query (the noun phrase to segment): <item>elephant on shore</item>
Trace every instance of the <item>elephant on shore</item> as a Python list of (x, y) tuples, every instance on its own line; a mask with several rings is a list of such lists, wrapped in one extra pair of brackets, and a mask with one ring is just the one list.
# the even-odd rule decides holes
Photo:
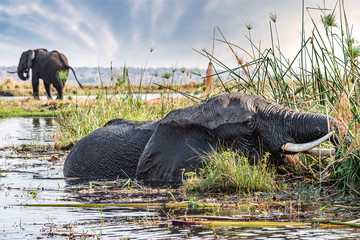
[(270, 153), (269, 162), (278, 165), (284, 161), (284, 154), (294, 154), (299, 152), (314, 151), (314, 147), (329, 139), (336, 146), (343, 141), (350, 145), (351, 139), (347, 134), (346, 128), (338, 121), (325, 115), (303, 112), (298, 112), (274, 103), (269, 102), (258, 96), (240, 93), (231, 93), (229, 94), (222, 94), (189, 107), (172, 111), (162, 119), (154, 121), (141, 122), (122, 119), (115, 119), (81, 139), (73, 148), (66, 158), (64, 165), (64, 176), (88, 179), (105, 179), (128, 178), (136, 179), (151, 184), (181, 184), (183, 168), (187, 172), (202, 166), (201, 155), (211, 152), (220, 145), (243, 152), (254, 165), (266, 152)]
[[(78, 84), (82, 87), (76, 76), (75, 71), (68, 65), (68, 61), (64, 54), (57, 51), (48, 52), (46, 49), (40, 48), (41, 49), (30, 50), (23, 52), (19, 60), (17, 71), (8, 73), (17, 73), (19, 78), (24, 81), (29, 80), (29, 72), (32, 68), (32, 79), (33, 95), (35, 99), (39, 99), (39, 79), (43, 79), (44, 84), (45, 88), (48, 98), (52, 98), (51, 89), (51, 84), (55, 87), (58, 93), (57, 96), (58, 99), (62, 99), (64, 86), (67, 79), (69, 69), (71, 69), (73, 73)], [(59, 74), (62, 70), (65, 75), (60, 77)]]

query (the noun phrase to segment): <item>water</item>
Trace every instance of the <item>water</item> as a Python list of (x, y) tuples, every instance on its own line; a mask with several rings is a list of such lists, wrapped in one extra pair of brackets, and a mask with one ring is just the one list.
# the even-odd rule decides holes
[[(215, 233), (212, 228), (196, 226), (185, 227), (172, 225), (171, 221), (172, 217), (183, 215), (200, 215), (209, 214), (217, 215), (216, 210), (150, 207), (123, 207), (117, 206), (84, 208), (76, 207), (30, 207), (23, 204), (57, 204), (92, 203), (167, 202), (177, 200), (182, 200), (181, 190), (167, 189), (155, 189), (121, 188), (125, 181), (109, 182), (78, 182), (74, 180), (64, 180), (62, 174), (62, 168), (67, 152), (57, 151), (42, 145), (53, 144), (52, 134), (57, 126), (54, 118), (5, 118), (0, 120), (0, 239), (40, 239), (44, 238), (65, 239), (70, 237), (92, 239), (208, 239), (214, 239), (215, 235), (223, 239), (360, 239), (360, 233), (353, 229), (326, 229), (306, 227), (279, 227), (247, 228), (237, 227), (215, 228)], [(263, 213), (258, 210), (249, 213), (254, 215), (263, 214), (265, 219), (269, 214), (276, 214), (287, 217), (286, 209), (274, 209)], [(325, 208), (324, 212), (317, 212), (316, 217), (331, 217), (335, 214)], [(226, 216), (237, 216), (244, 213), (233, 210), (227, 210), (220, 213)], [(350, 211), (347, 216), (351, 219), (359, 216), (352, 216)], [(306, 212), (304, 209), (298, 211)]]
[(34, 118), (15, 117), (12, 118), (0, 118), (0, 148), (7, 146), (19, 146), (23, 144), (32, 145), (42, 145), (51, 144), (53, 140), (51, 134), (54, 130), (55, 124), (55, 118), (39, 118), (33, 117)]

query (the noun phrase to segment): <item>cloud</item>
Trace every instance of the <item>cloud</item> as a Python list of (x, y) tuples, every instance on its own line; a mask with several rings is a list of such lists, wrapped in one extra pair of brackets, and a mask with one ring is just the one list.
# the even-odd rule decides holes
[(164, 9), (164, 7), (166, 3), (162, 0), (154, 0), (151, 5), (150, 7), (151, 11), (151, 18), (150, 23), (151, 21), (151, 35), (154, 36), (158, 31), (158, 23), (161, 15)]
[[(272, 1), (264, 0), (255, 1), (217, 0), (191, 0), (187, 1), (179, 0), (145, 0), (141, 1), (125, 0), (110, 1), (96, 0), (79, 0), (75, 1), (65, 0), (34, 0), (30, 1), (22, 0), (0, 0), (0, 65), (14, 65), (22, 51), (33, 48), (44, 47), (50, 50), (55, 49), (63, 52), (68, 56), (70, 64), (81, 66), (109, 65), (110, 61), (126, 61), (129, 65), (140, 66), (144, 63), (151, 47), (155, 47), (148, 65), (157, 66), (165, 66), (174, 65), (177, 61), (180, 65), (201, 66), (208, 60), (191, 50), (192, 47), (200, 50), (205, 48), (211, 52), (214, 27), (219, 26), (226, 39), (250, 51), (250, 44), (245, 36), (248, 32), (244, 25), (245, 21), (249, 21), (255, 26), (251, 33), (254, 41), (258, 46), (261, 40), (261, 49), (269, 47), (270, 40), (269, 19), (269, 12), (276, 12), (278, 19), (277, 25), (279, 32), (281, 47), (283, 51), (293, 53), (299, 50), (301, 25), (301, 1), (276, 0)], [(234, 64), (233, 56), (223, 43), (216, 42), (216, 56), (227, 64)], [(349, 13), (348, 18), (358, 23), (359, 19), (356, 14), (356, 0), (347, 0), (346, 6)], [(323, 4), (323, 0), (305, 0), (305, 6), (316, 6), (316, 4)], [(325, 3), (332, 8), (336, 0), (332, 0)], [(354, 33), (359, 34), (358, 28), (354, 27)], [(218, 32), (216, 38), (223, 38)], [(18, 52), (15, 57), (13, 55), (17, 48)]]
[[(11, 40), (16, 40), (7, 42), (8, 46), (21, 44), (21, 48), (44, 47), (40, 45), (46, 45), (61, 50), (71, 48), (69, 50), (81, 49), (86, 52), (93, 53), (94, 63), (96, 63), (96, 57), (101, 55), (112, 56), (118, 49), (118, 43), (108, 22), (101, 16), (97, 15), (95, 9), (88, 9), (83, 1), (75, 4), (71, 1), (57, 0), (59, 1), (35, 1), (25, 6), (22, 1), (11, 1), (1, 5), (0, 10), (0, 22), (6, 22), (11, 25), (10, 27), (16, 29), (20, 34), (14, 35)], [(22, 38), (28, 38), (30, 41), (22, 41)]]
[(147, 3), (143, 1), (136, 1), (130, 0), (127, 2), (131, 5), (130, 10), (130, 17), (134, 20), (136, 20), (140, 15), (143, 11), (143, 10), (147, 8)]

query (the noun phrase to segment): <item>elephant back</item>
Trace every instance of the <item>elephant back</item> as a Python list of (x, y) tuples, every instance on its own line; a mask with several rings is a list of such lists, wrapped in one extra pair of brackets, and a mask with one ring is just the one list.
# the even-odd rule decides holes
[(145, 146), (153, 131), (150, 127), (141, 128), (130, 124), (113, 124), (96, 130), (85, 137), (75, 144), (72, 150), (68, 155), (64, 164), (64, 177), (75, 177), (85, 179), (106, 179), (110, 180), (120, 178), (135, 178), (138, 161), (141, 154)]

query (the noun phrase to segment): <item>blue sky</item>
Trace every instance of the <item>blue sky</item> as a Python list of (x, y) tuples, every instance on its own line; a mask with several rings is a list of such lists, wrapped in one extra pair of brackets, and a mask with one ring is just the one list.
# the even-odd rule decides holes
[[(261, 43), (262, 49), (270, 45), (269, 12), (276, 13), (280, 42), (282, 50), (291, 57), (299, 49), (301, 25), (301, 0), (142, 0), (78, 0), (74, 1), (66, 0), (0, 0), (0, 66), (14, 66), (18, 64), (18, 59), (22, 52), (28, 49), (41, 48), (63, 52), (68, 58), (70, 66), (109, 66), (111, 61), (117, 66), (121, 66), (126, 62), (127, 66), (140, 67), (144, 65), (149, 54), (150, 47), (154, 49), (149, 58), (148, 67), (193, 67), (206, 68), (208, 60), (195, 52), (192, 48), (199, 50), (204, 49), (211, 51), (214, 26), (218, 26), (224, 34), (228, 40), (250, 51), (250, 45), (245, 36), (249, 34), (245, 26), (245, 22), (249, 22), (255, 27), (251, 31), (254, 42)], [(350, 23), (354, 24), (354, 37), (360, 39), (357, 26), (360, 26), (359, 3), (355, 0), (345, 0), (345, 5)], [(234, 57), (222, 43), (215, 43), (215, 55), (226, 63), (235, 64)], [(314, 7), (318, 4), (323, 6), (323, 1), (317, 0), (305, 0), (305, 7)], [(326, 7), (331, 8), (335, 6), (336, 0), (326, 0)], [(238, 55), (246, 60), (246, 54), (239, 50)], [(311, 26), (308, 15), (306, 15), (307, 28)]]

